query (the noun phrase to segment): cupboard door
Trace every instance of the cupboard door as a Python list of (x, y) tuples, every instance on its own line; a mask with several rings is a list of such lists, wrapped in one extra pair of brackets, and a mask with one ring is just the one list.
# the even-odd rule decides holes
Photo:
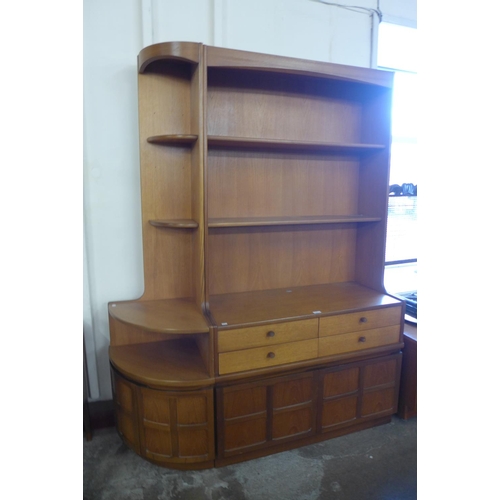
[(323, 396), (321, 418), (321, 430), (325, 431), (340, 425), (345, 424), (356, 419), (357, 417), (358, 400), (360, 383), (360, 366), (349, 368), (324, 374), (323, 383)]
[(186, 393), (180, 393), (141, 388), (140, 395), (139, 416), (141, 424), (141, 449), (143, 456), (157, 462), (186, 463), (206, 462), (213, 459), (215, 455), (214, 434), (213, 400), (213, 393), (211, 389)]
[(320, 391), (321, 395), (320, 404), (320, 414), (318, 420), (320, 427), (320, 432), (328, 432), (338, 428), (345, 427), (356, 422), (391, 415), (397, 411), (397, 398), (401, 365), (401, 353), (391, 356), (323, 370), (321, 376)]
[(218, 438), (219, 456), (224, 457), (242, 453), (260, 448), (267, 443), (268, 404), (267, 399), (267, 385), (263, 382), (253, 384), (244, 384), (218, 389), (216, 393), (218, 413), (217, 423), (218, 427)]
[(388, 415), (397, 412), (400, 371), (401, 369), (401, 355), (391, 359), (367, 365), (364, 370), (364, 378), (363, 395), (361, 409), (361, 416), (363, 417)]
[(312, 434), (314, 430), (314, 418), (315, 414), (314, 401), (314, 378), (312, 373), (276, 383), (269, 389), (272, 391), (272, 437), (273, 441), (281, 440), (287, 438), (303, 436)]
[(282, 377), (252, 383), (242, 384), (217, 389), (218, 427), (218, 457), (222, 458), (270, 447), (281, 442), (315, 434), (316, 410), (315, 374), (311, 373)]
[(170, 412), (170, 400), (166, 392), (142, 388), (140, 391), (141, 406), (140, 417), (142, 424), (142, 452), (148, 458), (155, 460), (164, 461), (172, 458), (173, 454), (172, 431)]

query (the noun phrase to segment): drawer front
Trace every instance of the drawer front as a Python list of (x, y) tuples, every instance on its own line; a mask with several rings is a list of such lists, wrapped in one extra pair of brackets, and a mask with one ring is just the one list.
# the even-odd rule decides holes
[(369, 330), (389, 326), (401, 324), (401, 306), (386, 308), (362, 311), (354, 313), (344, 314), (320, 318), (319, 333), (319, 337)]
[(390, 326), (391, 327), (377, 328), (361, 332), (355, 332), (319, 338), (319, 356), (327, 356), (352, 352), (387, 345), (398, 343), (400, 336), (400, 325)]
[(257, 347), (291, 342), (316, 338), (318, 333), (318, 319), (311, 319), (284, 323), (278, 323), (232, 330), (227, 330), (218, 332), (218, 352), (225, 352)]
[(313, 339), (274, 345), (224, 353), (219, 354), (219, 375), (269, 367), (317, 358), (318, 354), (318, 339)]

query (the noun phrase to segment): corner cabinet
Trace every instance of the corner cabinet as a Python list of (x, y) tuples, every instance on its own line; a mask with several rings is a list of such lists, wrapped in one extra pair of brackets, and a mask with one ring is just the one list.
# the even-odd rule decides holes
[(109, 303), (111, 369), (118, 430), (124, 441), (141, 456), (161, 466), (190, 469), (224, 465), (312, 443), (390, 421), (398, 406), (404, 303), (386, 293), (383, 284), (389, 169), (392, 73), (375, 70), (211, 47), (193, 43), (172, 42), (153, 45), (142, 50), (138, 58), (141, 180), (145, 291), (141, 299)]

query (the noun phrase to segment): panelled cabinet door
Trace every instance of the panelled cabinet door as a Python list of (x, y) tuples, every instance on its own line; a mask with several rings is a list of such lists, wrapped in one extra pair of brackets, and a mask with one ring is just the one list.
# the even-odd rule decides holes
[(217, 419), (219, 428), (219, 448), (227, 455), (236, 454), (262, 447), (267, 442), (267, 424), (268, 420), (267, 401), (267, 385), (262, 384), (250, 385), (246, 384), (239, 386), (217, 390), (217, 402), (219, 413), (222, 417)]
[(206, 462), (214, 459), (214, 429), (213, 406), (213, 393), (211, 389), (181, 394), (167, 391), (162, 391), (145, 388), (139, 388), (139, 414), (141, 434), (141, 454), (152, 461), (167, 463), (191, 463)]
[(363, 394), (361, 408), (361, 417), (372, 417), (390, 415), (397, 412), (399, 386), (399, 378), (401, 367), (401, 354), (398, 357), (387, 360), (369, 364), (364, 369)]
[(401, 368), (401, 353), (395, 355), (324, 370), (321, 375), (320, 392), (321, 392), (319, 418), (320, 432), (327, 432), (350, 425), (354, 422), (391, 415), (397, 411), (400, 372)]
[(280, 441), (289, 438), (296, 438), (312, 434), (314, 430), (314, 422), (315, 414), (313, 374), (310, 373), (306, 376), (296, 377), (290, 380), (284, 380), (269, 387), (272, 392), (272, 441)]
[(242, 384), (217, 389), (218, 427), (218, 436), (219, 458), (237, 455), (272, 446), (283, 441), (313, 435), (315, 431), (316, 408), (314, 385), (314, 373), (270, 379), (253, 383)]
[(321, 418), (321, 428), (323, 432), (351, 422), (357, 419), (358, 413), (358, 404), (360, 381), (360, 366), (350, 368), (326, 373), (323, 378), (323, 396)]

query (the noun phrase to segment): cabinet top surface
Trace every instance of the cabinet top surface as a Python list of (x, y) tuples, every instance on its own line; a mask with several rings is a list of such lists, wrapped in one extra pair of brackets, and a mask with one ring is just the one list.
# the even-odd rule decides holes
[(393, 79), (393, 73), (389, 71), (344, 65), (335, 63), (302, 59), (293, 57), (259, 53), (205, 45), (193, 42), (177, 42), (173, 41), (154, 44), (142, 49), (138, 56), (138, 73), (145, 73), (151, 63), (161, 60), (168, 61), (176, 61), (196, 65), (203, 61), (204, 52), (207, 67), (229, 68), (268, 71), (293, 74), (300, 74), (373, 84), (391, 88)]
[(401, 302), (390, 296), (362, 286), (355, 283), (340, 283), (287, 288), (252, 292), (244, 292), (231, 294), (215, 295), (210, 298), (210, 311), (213, 319), (220, 329), (259, 324), (308, 318), (340, 313), (345, 313), (365, 309), (397, 305)]

